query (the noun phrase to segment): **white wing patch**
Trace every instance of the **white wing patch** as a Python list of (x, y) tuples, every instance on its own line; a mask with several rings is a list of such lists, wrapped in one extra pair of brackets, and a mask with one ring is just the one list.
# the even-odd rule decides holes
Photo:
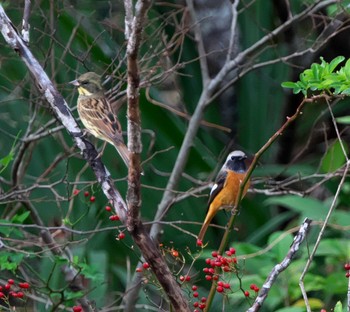
[(210, 194), (211, 196), (213, 192), (218, 188), (218, 184), (215, 183), (211, 189)]

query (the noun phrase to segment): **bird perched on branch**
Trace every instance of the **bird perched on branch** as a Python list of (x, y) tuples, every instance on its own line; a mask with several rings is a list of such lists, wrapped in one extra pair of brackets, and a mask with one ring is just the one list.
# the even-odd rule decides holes
[[(210, 193), (208, 204), (208, 211), (198, 237), (197, 244), (201, 245), (207, 229), (211, 221), (218, 211), (222, 209), (231, 209), (234, 207), (239, 192), (240, 186), (246, 176), (247, 168), (247, 157), (244, 152), (237, 150), (229, 154), (223, 166), (219, 172)], [(249, 187), (249, 180), (246, 184), (242, 193), (242, 197), (245, 195)]]
[(75, 80), (70, 82), (72, 84), (78, 88), (79, 95), (77, 105), (77, 109), (81, 120), (86, 129), (94, 136), (111, 144), (114, 146), (128, 168), (129, 166), (129, 152), (126, 145), (124, 144), (121, 126), (116, 115), (113, 111), (110, 103), (106, 97), (101, 82), (101, 77), (93, 72), (86, 72)]

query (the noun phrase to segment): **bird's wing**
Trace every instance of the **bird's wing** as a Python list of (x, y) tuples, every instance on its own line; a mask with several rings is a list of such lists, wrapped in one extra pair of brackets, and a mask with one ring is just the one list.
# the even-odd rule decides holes
[(81, 105), (84, 106), (80, 113), (86, 119), (97, 128), (96, 131), (100, 133), (98, 134), (103, 137), (108, 137), (112, 141), (118, 144), (122, 143), (123, 141), (121, 129), (121, 126), (115, 114), (114, 115), (109, 102), (103, 96), (98, 98), (90, 98), (86, 100), (82, 100)]
[(225, 170), (220, 170), (216, 178), (215, 183), (212, 188), (210, 192), (210, 194), (208, 202), (208, 207), (209, 207), (211, 203), (220, 191), (222, 190), (226, 180), (227, 175), (227, 171)]

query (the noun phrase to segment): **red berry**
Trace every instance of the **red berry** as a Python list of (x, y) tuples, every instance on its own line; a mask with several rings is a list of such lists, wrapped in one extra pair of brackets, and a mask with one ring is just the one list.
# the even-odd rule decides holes
[(212, 280), (212, 276), (211, 275), (207, 275), (206, 274), (205, 279), (209, 281)]
[(345, 276), (347, 277), (345, 278), (349, 278), (350, 276), (350, 272), (347, 272)]
[(202, 247), (203, 245), (203, 244), (202, 240), (198, 239), (197, 238), (197, 243), (196, 241), (197, 246)]
[(89, 192), (87, 191), (85, 191), (84, 194), (85, 197), (88, 197), (89, 196)]
[(216, 284), (219, 286), (223, 286), (224, 283), (221, 281), (220, 281)]
[(206, 273), (210, 272), (209, 271), (209, 268), (203, 268), (203, 272)]
[(212, 268), (208, 268), (210, 269), (208, 270), (210, 274), (214, 274), (215, 272), (216, 271)]
[(73, 308), (73, 312), (79, 312), (83, 311), (82, 307), (80, 306), (74, 306)]
[(2, 292), (0, 292), (0, 298), (6, 297), (4, 296), (6, 295)]
[(206, 297), (202, 297), (201, 300), (201, 302), (205, 303), (207, 300), (207, 298)]
[(218, 275), (214, 275), (213, 278), (213, 280), (217, 281), (219, 278), (219, 276)]
[(117, 215), (111, 215), (109, 218), (109, 220), (113, 221), (117, 221), (120, 220), (119, 216)]
[(211, 262), (211, 259), (209, 258), (208, 257), (205, 261), (207, 265), (208, 263), (208, 266)]
[(223, 286), (224, 288), (229, 289), (230, 288), (230, 284), (228, 283), (224, 283)]
[(74, 189), (73, 191), (73, 195), (78, 195), (80, 191), (78, 189)]
[(0, 291), (4, 290), (3, 289), (3, 286), (0, 285)]
[(223, 271), (228, 272), (232, 271), (231, 270), (229, 266), (224, 266), (223, 269)]
[(207, 306), (203, 303), (201, 303), (200, 305), (199, 303), (199, 308), (202, 310)]
[(237, 262), (237, 258), (233, 258), (233, 263), (236, 264)]
[(232, 247), (230, 248), (229, 249), (229, 250), (231, 254), (235, 254), (236, 253), (236, 249)]
[(25, 282), (21, 283), (18, 284), (18, 285), (20, 288), (27, 289), (30, 287), (29, 283)]
[(91, 196), (90, 198), (90, 202), (95, 202), (96, 198), (95, 196)]
[(199, 304), (197, 301), (193, 303), (193, 305), (196, 309), (199, 305)]
[(216, 292), (222, 293), (224, 290), (225, 289), (221, 286), (217, 286), (216, 290), (218, 291)]
[(136, 270), (136, 272), (140, 273), (141, 271), (142, 273), (142, 268), (141, 267), (137, 267)]
[(192, 286), (192, 291), (196, 291), (198, 287), (195, 285)]
[(9, 295), (16, 298), (17, 297), (17, 293), (13, 291), (11, 291), (10, 290)]
[(185, 278), (186, 281), (190, 281), (191, 279), (192, 278), (188, 275), (186, 275)]
[(350, 263), (346, 263), (344, 266), (344, 269), (348, 271), (349, 269), (350, 271)]
[(254, 288), (257, 287), (255, 284), (251, 284), (250, 287), (251, 291), (252, 290), (256, 289)]
[(17, 297), (19, 298), (23, 298), (24, 297), (24, 293), (22, 292), (17, 292)]
[(215, 261), (215, 266), (219, 267), (223, 264), (222, 263), (221, 261)]
[(246, 297), (249, 297), (250, 295), (249, 291), (245, 291), (244, 294)]
[(217, 256), (218, 258), (218, 252), (217, 251), (213, 251), (212, 253), (212, 257), (216, 258)]
[(227, 251), (225, 252), (227, 256), (232, 256), (232, 253), (229, 251)]
[(109, 212), (113, 209), (109, 206), (106, 206), (105, 209), (105, 210)]
[(13, 285), (14, 284), (14, 280), (12, 279), (8, 279), (8, 284)]
[(121, 232), (118, 234), (118, 239), (122, 240), (123, 239), (125, 238), (125, 233)]
[(8, 290), (11, 288), (11, 284), (7, 283), (5, 286), (5, 289)]
[(179, 278), (182, 283), (185, 279), (185, 277), (181, 275)]
[(149, 263), (145, 262), (144, 261), (143, 265), (142, 265), (144, 269), (148, 269), (150, 267)]
[(195, 291), (194, 293), (193, 291), (193, 297), (197, 298), (199, 295), (199, 293)]

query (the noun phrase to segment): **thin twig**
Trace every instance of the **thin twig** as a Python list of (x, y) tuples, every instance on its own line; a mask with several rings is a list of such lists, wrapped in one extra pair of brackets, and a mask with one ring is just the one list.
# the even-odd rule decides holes
[(350, 162), (345, 149), (343, 145), (342, 139), (339, 132), (337, 124), (330, 105), (328, 98), (326, 100), (332, 119), (333, 125), (337, 135), (339, 141), (341, 145), (342, 151), (346, 159), (346, 165), (344, 169), (343, 175), (339, 183), (335, 194), (324, 222), (321, 228), (319, 233), (315, 244), (311, 252), (307, 262), (301, 275), (299, 281), (299, 285), (301, 289), (307, 311), (311, 312), (311, 308), (309, 302), (306, 290), (304, 284), (304, 279), (309, 269), (317, 250), (322, 239), (330, 218), (334, 210), (335, 210), (339, 195), (344, 183), (348, 173), (350, 166)]

